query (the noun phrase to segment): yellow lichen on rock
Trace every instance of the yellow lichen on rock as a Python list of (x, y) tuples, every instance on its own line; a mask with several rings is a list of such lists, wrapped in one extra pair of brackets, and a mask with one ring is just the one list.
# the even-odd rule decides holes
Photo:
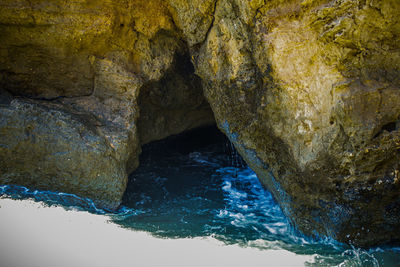
[[(326, 0), (310, 1), (257, 1), (254, 16), (247, 12), (253, 8), (248, 1), (220, 0), (217, 5), (214, 23), (196, 61), (197, 72), (206, 84), (205, 92), (221, 129), (226, 133), (262, 181), (273, 193), (287, 215), (292, 216), (298, 227), (308, 234), (315, 231), (329, 235), (341, 240), (366, 245), (396, 236), (399, 232), (388, 231), (373, 240), (366, 235), (357, 236), (358, 225), (374, 224), (359, 211), (379, 213), (381, 222), (387, 217), (394, 217), (393, 213), (380, 213), (390, 202), (390, 198), (399, 195), (399, 191), (394, 187), (384, 192), (379, 188), (368, 193), (361, 193), (360, 186), (382, 177), (392, 181), (391, 169), (397, 168), (399, 156), (395, 144), (399, 137), (400, 68), (399, 51), (399, 17), (394, 14), (400, 7), (399, 1), (330, 1)], [(369, 231), (379, 232), (382, 227), (376, 226)], [(362, 218), (354, 222), (353, 216)], [(367, 208), (366, 202), (374, 203)], [(378, 200), (383, 194), (385, 199)]]
[[(212, 115), (200, 92), (203, 88), (219, 126), (231, 140), (299, 229), (309, 234), (329, 235), (341, 241), (362, 245), (370, 245), (400, 238), (399, 198), (398, 175), (394, 170), (399, 170), (400, 106), (400, 4), (398, 0), (377, 1), (341, 0), (246, 0), (119, 0), (95, 1), (5, 0), (0, 3), (0, 87), (17, 96), (54, 100), (66, 111), (89, 115), (88, 129), (95, 128), (121, 166), (136, 166), (140, 145), (192, 127), (213, 122)], [(370, 232), (361, 235), (356, 231), (367, 225)]]
[[(15, 142), (15, 146), (4, 145), (7, 149), (0, 151), (0, 181), (44, 189), (58, 190), (92, 198), (102, 207), (115, 208), (119, 205), (126, 185), (127, 175), (137, 167), (141, 144), (195, 127), (215, 122), (208, 106), (205, 102), (199, 85), (191, 87), (193, 70), (180, 68), (175, 77), (183, 75), (190, 80), (179, 83), (179, 87), (173, 88), (175, 95), (195, 96), (185, 106), (186, 98), (174, 99), (176, 110), (163, 109), (166, 124), (173, 122), (176, 127), (167, 126), (154, 133), (153, 128), (157, 126), (152, 117), (144, 122), (139, 136), (137, 127), (140, 114), (145, 119), (147, 112), (160, 109), (157, 102), (149, 110), (139, 107), (139, 95), (151, 84), (156, 83), (179, 65), (179, 57), (188, 53), (170, 13), (171, 7), (164, 1), (119, 0), (97, 1), (92, 0), (60, 1), (38, 0), (25, 1), (21, 0), (14, 1), (4, 0), (0, 4), (0, 96), (4, 89), (17, 97), (27, 97), (35, 99), (46, 99), (48, 103), (30, 99), (34, 110), (40, 110), (32, 114), (24, 114), (25, 102), (15, 107), (11, 104), (0, 107), (0, 113), (7, 113), (0, 127), (1, 142)], [(90, 132), (89, 137), (103, 142), (85, 154), (80, 151), (88, 145), (85, 139), (74, 133), (74, 121), (58, 124), (57, 119), (46, 122), (56, 107), (67, 117), (82, 119), (82, 133)], [(15, 133), (23, 132), (27, 126), (24, 122), (25, 117), (37, 122), (38, 131), (33, 133), (29, 144), (18, 135), (7, 130), (7, 124), (14, 123), (16, 128)], [(54, 131), (54, 135), (49, 140), (53, 143), (49, 149), (42, 137), (48, 131)], [(23, 165), (4, 160), (14, 154)], [(32, 177), (21, 178), (22, 173), (32, 171)], [(109, 168), (99, 177), (96, 169)], [(27, 171), (33, 164), (40, 167)], [(62, 135), (71, 129), (71, 136)], [(30, 153), (36, 154), (37, 158), (32, 158)], [(41, 140), (37, 145), (32, 140)], [(57, 157), (64, 154), (72, 156)], [(48, 170), (41, 165), (49, 166)], [(19, 103), (16, 98), (13, 103)]]

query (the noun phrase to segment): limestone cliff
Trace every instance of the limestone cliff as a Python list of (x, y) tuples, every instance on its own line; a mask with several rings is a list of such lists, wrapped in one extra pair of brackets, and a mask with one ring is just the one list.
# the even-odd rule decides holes
[[(220, 128), (231, 140), (250, 166), (254, 169), (263, 183), (273, 194), (293, 223), (306, 234), (331, 236), (341, 241), (365, 246), (400, 240), (400, 184), (399, 180), (400, 136), (400, 2), (396, 0), (379, 1), (369, 0), (292, 0), (288, 1), (240, 0), (133, 0), (96, 2), (91, 0), (65, 1), (54, 2), (47, 0), (16, 1), (2, 0), (0, 4), (0, 87), (14, 95), (15, 100), (4, 100), (0, 108), (2, 115), (0, 124), (0, 149), (0, 181), (47, 186), (38, 178), (47, 173), (37, 168), (29, 172), (11, 162), (27, 161), (22, 145), (10, 147), (8, 143), (16, 141), (32, 145), (32, 140), (12, 133), (26, 131), (30, 124), (21, 120), (44, 121), (54, 119), (54, 125), (36, 126), (45, 132), (58, 127), (77, 128), (77, 115), (92, 118), (79, 124), (102, 142), (104, 148), (97, 159), (77, 153), (74, 162), (84, 159), (85, 166), (97, 164), (112, 154), (118, 168), (113, 167), (118, 178), (109, 177), (109, 182), (94, 177), (81, 185), (89, 190), (79, 191), (79, 185), (60, 187), (53, 185), (68, 183), (63, 168), (47, 187), (74, 192), (95, 198), (101, 194), (96, 183), (118, 183), (115, 188), (124, 188), (127, 173), (137, 166), (141, 144), (202, 125), (213, 123), (214, 116)], [(71, 139), (54, 132), (54, 150), (62, 151), (66, 142), (83, 147), (88, 142), (83, 138), (77, 138), (71, 129)], [(67, 159), (48, 156), (54, 154), (50, 148), (39, 161), (50, 162)], [(14, 116), (19, 116), (14, 130), (6, 127)], [(45, 111), (55, 109), (61, 117), (50, 118)], [(28, 149), (43, 151), (43, 144)], [(10, 162), (5, 159), (14, 152), (16, 157)], [(38, 179), (22, 178), (24, 172)], [(203, 90), (212, 112), (203, 98)], [(65, 121), (62, 127), (57, 125), (58, 120)], [(116, 193), (111, 200), (118, 203)], [(37, 111), (25, 115), (31, 108)], [(70, 122), (61, 118), (71, 116)], [(104, 201), (110, 200), (106, 193)]]
[[(166, 137), (196, 127), (215, 123), (210, 107), (203, 97), (200, 79), (195, 75), (186, 44), (174, 23), (167, 4), (162, 1), (48, 1), (44, 0), (30, 1), (0, 1), (0, 90), (6, 90), (15, 97), (0, 107), (0, 183), (14, 183), (44, 189), (59, 190), (93, 198), (101, 207), (114, 208), (119, 205), (127, 180), (127, 175), (137, 167), (141, 144)], [(76, 116), (92, 118), (80, 122), (79, 127), (90, 132), (90, 142), (78, 134)], [(71, 117), (71, 122), (63, 118)], [(27, 102), (26, 97), (33, 99)]]
[(217, 4), (214, 23), (196, 61), (198, 73), (206, 86), (205, 91), (220, 127), (230, 138), (264, 184), (268, 187), (296, 226), (306, 233), (327, 235), (343, 241), (366, 245), (399, 239), (399, 207), (400, 185), (399, 181), (400, 117), (400, 20), (396, 14), (400, 9), (399, 1), (254, 1), (243, 7), (243, 1), (219, 0)]

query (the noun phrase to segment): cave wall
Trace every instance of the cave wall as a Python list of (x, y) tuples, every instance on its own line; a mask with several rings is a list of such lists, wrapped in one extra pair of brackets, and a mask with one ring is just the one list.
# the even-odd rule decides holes
[[(91, 119), (83, 121), (83, 129), (95, 129), (94, 135), (101, 140), (103, 148), (96, 152), (98, 157), (118, 161), (111, 169), (120, 177), (109, 181), (109, 190), (119, 192), (126, 185), (126, 173), (136, 168), (141, 145), (191, 128), (214, 123), (214, 116), (219, 127), (229, 138), (266, 187), (270, 190), (294, 225), (308, 235), (328, 235), (341, 241), (359, 245), (371, 245), (400, 239), (400, 201), (399, 163), (400, 157), (400, 20), (398, 14), (400, 3), (396, 0), (381, 1), (367, 0), (301, 0), (280, 1), (248, 0), (151, 0), (97, 1), (2, 0), (0, 6), (0, 88), (12, 94), (0, 102), (0, 112), (14, 114), (0, 118), (0, 169), (7, 182), (54, 188), (48, 185), (20, 177), (24, 170), (15, 167), (13, 161), (31, 162), (30, 158), (19, 156), (8, 162), (6, 157), (22, 147), (22, 140), (28, 145), (35, 142), (12, 136), (17, 128), (28, 129), (32, 120), (49, 121), (46, 112), (37, 112), (33, 118), (24, 115), (28, 104)], [(84, 196), (88, 191), (97, 192), (96, 183), (104, 183), (94, 171), (83, 184), (79, 174), (72, 191)], [(55, 152), (46, 151), (39, 162), (61, 160), (52, 156), (67, 149), (55, 145)], [(83, 145), (87, 143), (84, 139), (62, 137), (58, 127), (53, 139)], [(64, 170), (52, 174), (48, 184), (64, 183)], [(81, 152), (70, 160), (98, 164)], [(13, 116), (19, 117), (14, 130), (7, 126)], [(38, 128), (45, 127), (45, 131), (61, 126), (41, 123)], [(76, 127), (74, 122), (66, 120), (62, 127)], [(16, 138), (17, 146), (9, 147), (10, 138)], [(113, 199), (113, 208), (118, 202), (118, 192)], [(42, 151), (44, 146), (36, 146), (29, 149)], [(36, 167), (37, 177), (44, 173)], [(77, 189), (88, 186), (84, 193)]]
[(58, 190), (92, 198), (100, 206), (108, 208), (118, 207), (127, 183), (127, 175), (137, 167), (142, 144), (193, 128), (216, 123), (213, 114), (203, 95), (200, 79), (196, 76), (191, 62), (187, 44), (172, 18), (167, 3), (158, 0), (146, 1), (91, 1), (87, 0), (69, 1), (7, 1), (0, 1), (0, 89), (1, 93), (0, 118), (0, 182), (30, 186), (41, 189)]
[(150, 82), (141, 88), (138, 104), (140, 108), (140, 116), (138, 120), (138, 124), (139, 138), (142, 145), (156, 140), (160, 140), (172, 135), (177, 134), (194, 128), (216, 124), (213, 113), (203, 94), (203, 89), (201, 80), (198, 76), (194, 74), (194, 67), (187, 52), (183, 54), (178, 54), (171, 66), (160, 80)]
[(400, 101), (400, 21), (396, 13), (400, 8), (400, 2), (394, 1), (252, 1), (248, 4), (242, 1), (221, 0), (216, 5), (215, 20), (195, 62), (197, 72), (205, 85), (205, 92), (214, 112), (219, 126), (228, 136), (264, 184), (271, 190), (285, 212), (297, 228), (310, 235), (326, 235), (342, 241), (359, 245), (369, 245), (399, 239), (398, 217), (400, 189), (399, 179)]

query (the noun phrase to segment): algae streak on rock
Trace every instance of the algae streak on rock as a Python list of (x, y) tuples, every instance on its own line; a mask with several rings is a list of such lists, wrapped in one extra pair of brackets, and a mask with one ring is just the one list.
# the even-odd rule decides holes
[[(227, 0), (109, 1), (98, 3), (91, 1), (58, 2), (44, 1), (5, 1), (0, 2), (0, 86), (17, 97), (41, 98), (48, 101), (15, 99), (2, 106), (2, 112), (16, 111), (15, 103), (28, 103), (92, 118), (84, 124), (87, 129), (95, 128), (94, 135), (111, 148), (122, 177), (137, 166), (140, 145), (188, 129), (212, 123), (214, 119), (272, 193), (296, 226), (306, 234), (331, 236), (340, 241), (366, 246), (400, 240), (400, 185), (399, 181), (400, 117), (400, 23), (398, 15), (400, 4), (397, 0), (379, 1), (346, 0), (342, 1), (315, 0), (299, 1)], [(18, 169), (2, 160), (2, 177), (9, 177), (7, 181), (36, 186), (39, 180), (12, 178), (23, 176), (9, 173)], [(89, 194), (78, 190), (79, 186), (60, 188), (96, 198), (95, 184), (101, 180), (93, 179), (80, 185), (93, 191)], [(119, 188), (123, 188), (127, 178), (109, 178)], [(5, 143), (0, 151), (4, 155), (22, 147), (18, 146), (8, 151)], [(8, 128), (0, 132), (6, 138), (14, 138)], [(52, 180), (53, 184), (68, 184), (61, 178)], [(76, 127), (73, 119), (62, 127)], [(73, 142), (85, 144), (84, 139), (72, 138)], [(201, 95), (203, 90), (213, 114)], [(82, 157), (95, 165), (98, 160)], [(38, 118), (45, 118), (45, 114), (35, 113)], [(17, 126), (26, 130), (28, 123)], [(61, 136), (54, 141), (64, 142)], [(97, 155), (104, 159), (107, 153)], [(42, 146), (34, 146), (40, 152)], [(28, 160), (21, 155), (20, 161)]]

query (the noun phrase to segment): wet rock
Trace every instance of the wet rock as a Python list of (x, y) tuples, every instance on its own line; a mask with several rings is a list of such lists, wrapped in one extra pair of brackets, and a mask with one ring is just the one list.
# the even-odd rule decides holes
[(400, 240), (399, 214), (389, 214), (388, 210), (397, 210), (400, 187), (398, 182), (400, 131), (398, 124), (400, 116), (400, 45), (398, 37), (400, 30), (400, 20), (395, 14), (400, 8), (398, 1), (289, 1), (285, 4), (281, 1), (251, 1), (246, 4), (241, 1), (221, 0), (216, 4), (215, 20), (195, 62), (197, 73), (203, 80), (206, 95), (214, 112), (219, 126), (228, 136), (265, 185), (271, 190), (285, 212), (297, 227), (306, 234), (331, 236), (340, 241), (365, 246)]
[[(12, 101), (0, 110), (2, 125), (2, 139), (0, 183), (11, 183), (45, 189), (58, 190), (92, 198), (102, 207), (117, 208), (125, 188), (127, 175), (139, 165), (140, 144), (199, 126), (206, 125), (214, 121), (212, 113), (203, 96), (201, 84), (194, 74), (185, 70), (175, 75), (176, 58), (188, 48), (170, 13), (171, 7), (161, 0), (143, 1), (112, 1), (100, 2), (83, 0), (54, 2), (45, 0), (29, 1), (5, 1), (0, 2), (0, 89), (10, 92), (13, 96), (28, 97), (32, 100), (9, 96)], [(168, 92), (147, 101), (146, 94), (160, 90), (160, 79), (168, 85), (161, 87)], [(32, 120), (34, 130), (26, 138), (22, 135), (29, 127)], [(163, 105), (166, 95), (168, 100), (168, 106)], [(156, 122), (162, 117), (162, 125)], [(138, 121), (142, 112), (143, 120)], [(80, 118), (92, 118), (84, 121)], [(174, 82), (176, 76), (179, 82)]]
[[(328, 0), (309, 1), (169, 0), (142, 0), (97, 2), (88, 0), (50, 2), (45, 0), (25, 1), (4, 1), (0, 2), (0, 87), (17, 96), (29, 97), (35, 100), (8, 97), (1, 100), (4, 123), (12, 122), (16, 129), (1, 132), (10, 144), (21, 141), (29, 120), (37, 121), (38, 137), (59, 127), (55, 122), (44, 124), (46, 120), (51, 120), (50, 112), (56, 112), (73, 136), (78, 129), (96, 129), (88, 133), (89, 139), (98, 141), (103, 152), (87, 159), (88, 168), (104, 162), (113, 152), (114, 164), (124, 166), (125, 174), (137, 167), (141, 144), (212, 122), (213, 117), (201, 94), (203, 89), (220, 128), (231, 140), (295, 225), (306, 234), (331, 236), (340, 241), (365, 246), (400, 240), (399, 214), (400, 106), (400, 39), (399, 2), (395, 0), (382, 1)], [(84, 143), (81, 139), (58, 135), (53, 149), (60, 150), (70, 139), (78, 156)], [(2, 166), (2, 177), (16, 177), (15, 181), (22, 184), (33, 179), (13, 174), (10, 161)], [(43, 138), (25, 141), (33, 156), (35, 149), (47, 151)], [(104, 188), (94, 181), (90, 191), (84, 186), (80, 194), (96, 198), (95, 187)], [(25, 170), (21, 164), (15, 167), (15, 173), (30, 173), (39, 180), (39, 169)], [(113, 203), (119, 202), (113, 192), (106, 192), (103, 201)], [(17, 152), (12, 160), (16, 162), (25, 162), (24, 153)], [(60, 177), (81, 177), (79, 168), (73, 173)], [(68, 190), (67, 180), (60, 183), (60, 190)], [(77, 119), (82, 117), (91, 118), (88, 124)], [(6, 160), (11, 150), (1, 150)], [(100, 149), (88, 141), (93, 152)], [(26, 145), (12, 147), (18, 152)], [(112, 175), (104, 183), (113, 183)], [(72, 192), (80, 187), (72, 185)]]
[(104, 127), (92, 116), (76, 112), (61, 104), (35, 101), (19, 98), (4, 98), (0, 105), (0, 184), (16, 184), (46, 190), (53, 190), (76, 194), (81, 197), (89, 197), (98, 205), (105, 208), (114, 209), (119, 206), (127, 182), (126, 163), (128, 159), (127, 142), (128, 137), (119, 132), (115, 133)]

